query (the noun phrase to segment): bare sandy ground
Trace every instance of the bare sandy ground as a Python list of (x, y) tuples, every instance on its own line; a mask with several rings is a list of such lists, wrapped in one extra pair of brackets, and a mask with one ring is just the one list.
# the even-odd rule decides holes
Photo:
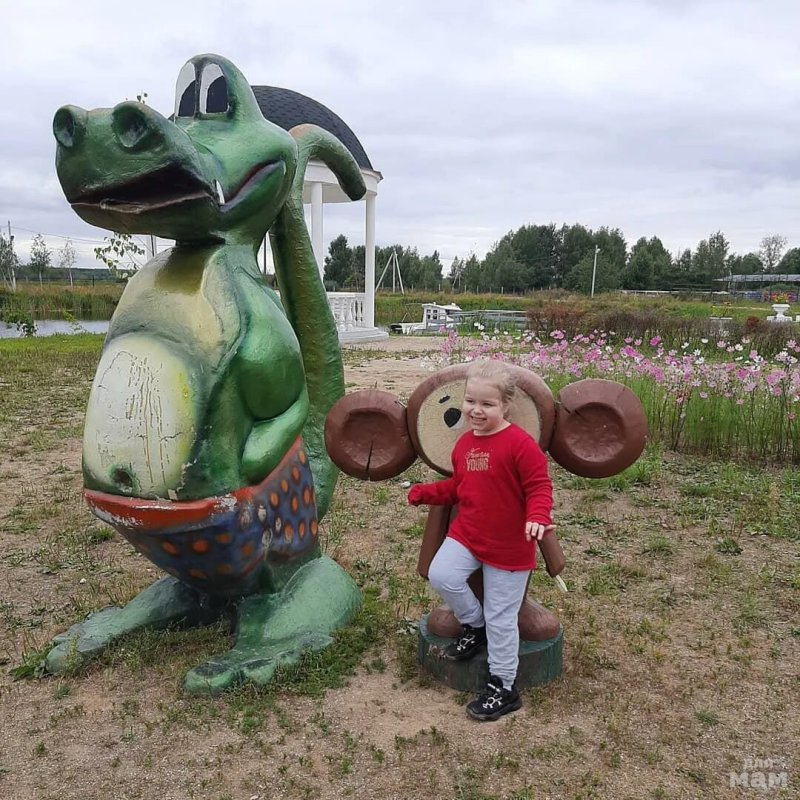
[[(797, 553), (793, 543), (760, 536), (742, 536), (740, 557), (718, 556), (706, 522), (676, 520), (682, 505), (681, 482), (702, 482), (702, 474), (690, 460), (673, 457), (652, 484), (624, 492), (592, 489), (557, 473), (556, 504), (572, 593), (562, 595), (545, 576), (535, 576), (532, 593), (560, 615), (565, 627), (565, 676), (547, 687), (526, 693), (524, 710), (495, 724), (475, 724), (464, 715), (465, 697), (418, 674), (407, 675), (401, 659), (403, 638), (378, 642), (346, 685), (316, 698), (283, 693), (269, 700), (244, 692), (212, 700), (184, 695), (180, 679), (209, 646), (181, 633), (119, 647), (109, 658), (73, 677), (13, 681), (7, 671), (84, 613), (130, 597), (154, 580), (158, 573), (117, 536), (74, 547), (86, 531), (103, 531), (81, 503), (80, 440), (77, 432), (39, 450), (30, 430), (8, 442), (0, 487), (0, 659), (0, 797), (12, 800), (273, 800), (277, 798), (407, 798), (411, 800), (648, 799), (763, 797), (764, 793), (730, 788), (730, 772), (742, 770), (744, 758), (773, 757), (789, 764), (790, 788), (769, 795), (797, 798), (798, 678), (797, 594), (788, 588), (787, 570), (796, 569)], [(421, 511), (407, 507), (401, 478), (378, 485), (343, 479), (324, 531), (327, 550), (354, 575), (363, 575), (380, 588), (401, 630), (433, 602), (425, 583), (414, 574)], [(425, 337), (395, 337), (346, 349), (348, 390), (376, 387), (407, 396), (430, 372), (428, 356), (442, 341)], [(763, 587), (755, 598), (765, 617), (743, 628), (731, 625), (743, 613), (738, 589), (749, 584)], [(669, 537), (675, 549), (655, 555), (644, 547), (656, 534)], [(589, 592), (589, 581), (609, 578), (608, 591)]]

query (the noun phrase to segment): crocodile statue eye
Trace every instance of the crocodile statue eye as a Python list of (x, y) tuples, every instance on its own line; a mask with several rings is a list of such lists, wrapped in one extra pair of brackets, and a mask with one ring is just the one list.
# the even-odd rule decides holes
[(176, 84), (175, 117), (193, 117), (196, 111), (196, 82), (194, 65), (191, 63), (186, 63), (180, 72)]
[(205, 66), (201, 75), (200, 84), (199, 109), (201, 114), (227, 113), (229, 105), (227, 82), (218, 64), (210, 63)]

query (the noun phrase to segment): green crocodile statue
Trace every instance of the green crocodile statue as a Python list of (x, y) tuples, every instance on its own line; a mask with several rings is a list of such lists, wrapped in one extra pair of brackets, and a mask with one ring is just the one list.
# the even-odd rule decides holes
[[(190, 670), (183, 683), (189, 692), (216, 692), (242, 682), (268, 683), (277, 667), (331, 644), (331, 633), (349, 623), (361, 600), (351, 576), (321, 552), (317, 525), (329, 507), (338, 472), (325, 451), (323, 429), (327, 411), (344, 392), (343, 370), (335, 325), (318, 272), (303, 215), (302, 192), (305, 169), (311, 157), (326, 162), (349, 197), (359, 199), (366, 190), (356, 162), (339, 140), (317, 126), (300, 125), (287, 132), (264, 119), (245, 76), (229, 61), (213, 54), (191, 58), (178, 75), (174, 116), (168, 119), (140, 102), (124, 102), (111, 109), (59, 108), (54, 117), (57, 174), (68, 202), (84, 221), (119, 232), (156, 235), (175, 240), (176, 246), (156, 256), (131, 279), (112, 318), (88, 402), (83, 445), (84, 494), (91, 509), (169, 575), (145, 589), (125, 607), (104, 609), (56, 637), (45, 661), (51, 673), (72, 671), (117, 638), (137, 629), (206, 624), (234, 612), (236, 641), (232, 649)], [(281, 298), (265, 285), (255, 255), (268, 230)]]

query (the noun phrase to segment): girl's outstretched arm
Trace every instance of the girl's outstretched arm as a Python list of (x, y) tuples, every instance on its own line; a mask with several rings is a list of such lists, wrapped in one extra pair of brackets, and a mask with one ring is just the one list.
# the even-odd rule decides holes
[(411, 487), (408, 494), (408, 500), (409, 504), (414, 506), (422, 504), (433, 505), (453, 505), (457, 503), (457, 482), (455, 476), (451, 478), (426, 484), (417, 484)]

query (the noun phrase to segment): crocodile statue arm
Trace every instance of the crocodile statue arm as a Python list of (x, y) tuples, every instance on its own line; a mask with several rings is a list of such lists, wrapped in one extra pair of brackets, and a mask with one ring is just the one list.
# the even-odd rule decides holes
[(321, 518), (329, 506), (338, 471), (325, 449), (323, 432), (325, 419), (331, 407), (344, 393), (344, 380), (337, 331), (316, 266), (316, 262), (305, 224), (302, 197), (305, 169), (310, 159), (319, 158), (333, 171), (347, 195), (355, 201), (365, 194), (364, 180), (349, 151), (330, 133), (314, 125), (299, 125), (289, 131), (296, 141), (298, 148), (297, 167), (291, 191), (270, 232), (270, 239), (281, 297), (288, 316), (300, 344), (306, 375), (310, 406), (304, 437), (311, 459), (317, 493), (318, 514)]

